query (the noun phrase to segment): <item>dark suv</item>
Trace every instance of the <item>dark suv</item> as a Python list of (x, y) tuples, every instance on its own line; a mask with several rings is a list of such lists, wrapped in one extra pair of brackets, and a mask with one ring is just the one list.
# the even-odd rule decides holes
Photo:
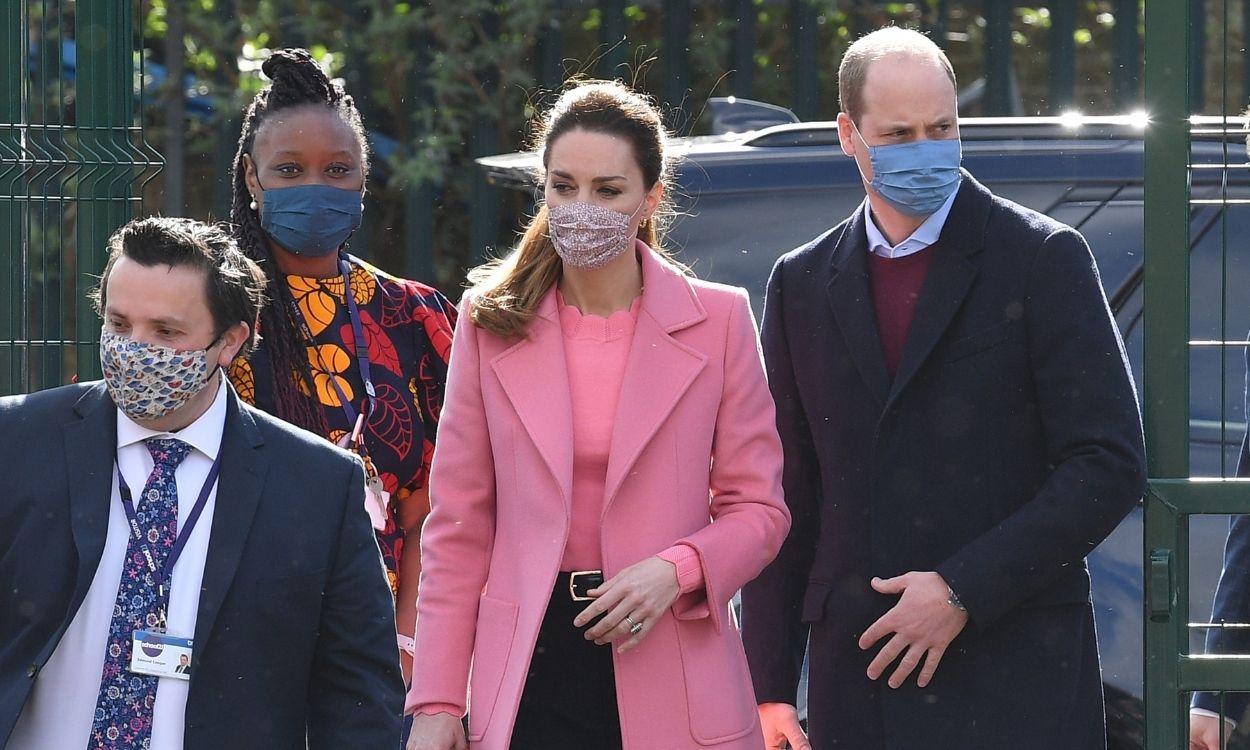
[[(770, 270), (777, 257), (840, 222), (864, 199), (856, 164), (840, 152), (835, 122), (788, 123), (738, 132), (674, 140), (679, 157), (677, 204), (682, 214), (669, 233), (669, 245), (703, 277), (748, 288), (758, 316)], [(1140, 390), (1142, 368), (1143, 152), (1144, 115), (1106, 118), (962, 118), (963, 166), (996, 193), (1079, 229), (1091, 245)], [(1250, 329), (1250, 253), (1241, 245), (1250, 235), (1250, 205), (1229, 207), (1222, 222), (1218, 198), (1250, 199), (1250, 180), (1245, 145), (1215, 132), (1193, 136), (1192, 195), (1200, 201), (1191, 210), (1191, 338), (1200, 341), (1243, 340)], [(1142, 748), (1143, 647), (1142, 518), (1140, 505), (1089, 558), (1108, 709), (1111, 748)], [(1243, 404), (1244, 362), (1240, 347), (1198, 346), (1191, 349), (1191, 473), (1195, 476), (1231, 476), (1246, 427)], [(1206, 620), (1221, 564), (1227, 517), (1197, 516), (1192, 519), (1191, 620)], [(533, 192), (536, 155), (520, 153), (479, 159), (493, 183)], [(743, 110), (747, 117), (770, 113), (746, 103)], [(1191, 647), (1200, 653), (1202, 631), (1195, 628)], [(717, 102), (721, 114), (734, 113), (734, 102)], [(1229, 128), (1244, 128), (1245, 122), (1230, 118)]]

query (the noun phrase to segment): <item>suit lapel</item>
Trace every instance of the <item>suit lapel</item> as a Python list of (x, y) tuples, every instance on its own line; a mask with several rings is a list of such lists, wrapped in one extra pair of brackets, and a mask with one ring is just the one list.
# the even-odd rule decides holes
[(643, 299), (625, 368), (610, 445), (605, 484), (604, 508), (606, 512), (642, 451), (706, 365), (707, 356), (676, 339), (670, 334), (704, 321), (706, 313), (689, 282), (675, 269), (659, 261), (650, 249), (640, 243), (638, 248), (643, 268)]
[(116, 407), (108, 396), (105, 386), (101, 383), (87, 391), (73, 406), (81, 420), (67, 425), (64, 432), (66, 465), (72, 468), (67, 477), (72, 534), (77, 552), (77, 570), (74, 591), (68, 611), (71, 618), (82, 602), (93, 579), (105, 546), (112, 493), (112, 480), (116, 454)]
[(965, 171), (961, 187), (941, 232), (937, 250), (920, 295), (887, 403), (893, 402), (916, 374), (949, 326), (973, 285), (978, 269), (972, 257), (981, 251), (991, 198), (989, 193)]
[(553, 286), (545, 296), (531, 325), (527, 337), (492, 359), (491, 365), (505, 393), (560, 489), (566, 510), (571, 506), (573, 459), (571, 399), (563, 341)]
[(253, 418), (240, 404), (234, 390), (229, 388), (227, 398), (227, 415), (221, 444), (222, 462), (202, 583), (194, 638), (197, 645), (207, 643), (222, 603), (235, 575), (264, 487), (269, 461), (263, 447), (263, 440)]
[(837, 242), (833, 255), (833, 276), (827, 287), (829, 301), (837, 324), (842, 333), (851, 356), (860, 375), (879, 404), (884, 405), (890, 389), (890, 378), (881, 345), (869, 281), (867, 239), (864, 225), (866, 208), (864, 203), (853, 216)]

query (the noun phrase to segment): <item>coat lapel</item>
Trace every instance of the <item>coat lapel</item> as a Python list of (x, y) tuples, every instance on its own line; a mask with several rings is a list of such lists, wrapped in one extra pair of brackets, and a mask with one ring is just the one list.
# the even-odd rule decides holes
[(626, 365), (613, 426), (605, 484), (604, 511), (612, 504), (623, 482), (644, 448), (706, 365), (707, 356), (676, 339), (670, 334), (702, 322), (707, 316), (691, 285), (679, 271), (658, 259), (650, 249), (639, 242), (638, 251), (642, 260), (643, 280), (643, 298)]
[(829, 300), (837, 324), (842, 333), (851, 356), (860, 375), (879, 404), (885, 405), (890, 388), (890, 377), (882, 350), (869, 282), (867, 238), (864, 224), (866, 207), (865, 203), (854, 214), (838, 240), (833, 255), (833, 276), (827, 287)]
[(207, 643), (222, 603), (235, 575), (262, 494), (270, 460), (263, 449), (264, 442), (252, 416), (241, 406), (233, 389), (229, 387), (227, 397), (227, 415), (221, 444), (222, 462), (202, 583), (194, 639), (198, 645)]
[(117, 442), (116, 407), (101, 382), (89, 390), (76, 402), (74, 408), (81, 420), (67, 425), (64, 434), (66, 465), (73, 468), (67, 476), (72, 534), (77, 552), (77, 569), (75, 587), (68, 612), (72, 615), (81, 604), (93, 579), (103, 551), (107, 534)]
[(567, 510), (571, 505), (573, 458), (571, 397), (562, 334), (559, 322), (554, 286), (543, 299), (526, 338), (493, 358), (491, 365), (505, 393), (560, 489)]
[(916, 374), (947, 329), (972, 286), (979, 267), (971, 258), (981, 251), (991, 199), (990, 194), (965, 171), (962, 185), (941, 232), (939, 245), (921, 292), (887, 402), (893, 402)]

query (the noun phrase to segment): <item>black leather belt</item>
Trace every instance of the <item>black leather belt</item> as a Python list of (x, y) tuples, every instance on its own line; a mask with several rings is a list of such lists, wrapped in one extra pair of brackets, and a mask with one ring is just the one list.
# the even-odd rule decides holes
[(568, 576), (567, 587), (571, 600), (577, 602), (590, 601), (594, 598), (587, 593), (591, 590), (597, 588), (604, 583), (604, 577), (602, 571), (598, 570), (584, 571), (561, 572), (561, 577)]

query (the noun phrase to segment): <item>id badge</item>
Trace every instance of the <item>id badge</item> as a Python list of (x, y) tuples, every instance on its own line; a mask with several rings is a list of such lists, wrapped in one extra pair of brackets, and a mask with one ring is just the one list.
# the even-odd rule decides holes
[(132, 635), (132, 653), (130, 665), (130, 671), (134, 673), (174, 679), (189, 680), (192, 666), (193, 644), (192, 639), (175, 636), (160, 632), (144, 630), (135, 630)]
[(367, 478), (366, 483), (365, 501), (366, 509), (375, 530), (381, 530), (385, 528), (389, 503), (390, 494), (383, 489), (383, 484), (379, 476), (374, 475)]

